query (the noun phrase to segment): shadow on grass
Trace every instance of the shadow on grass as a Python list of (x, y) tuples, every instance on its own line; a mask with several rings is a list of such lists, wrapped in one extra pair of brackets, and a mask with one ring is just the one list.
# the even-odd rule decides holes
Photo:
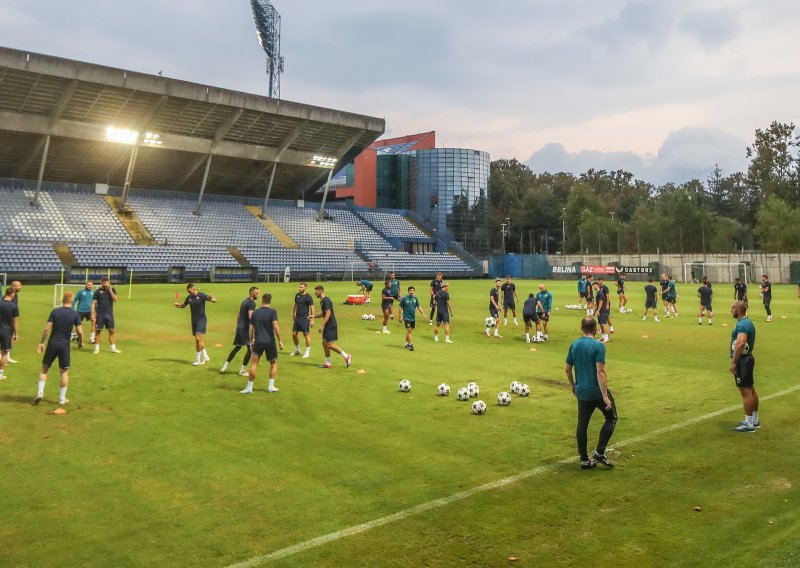
[(150, 358), (145, 360), (149, 362), (154, 362), (173, 363), (187, 365), (191, 365), (191, 361), (187, 361), (186, 359), (168, 358)]
[(32, 404), (33, 396), (14, 395), (10, 394), (0, 395), (0, 403), (19, 403)]

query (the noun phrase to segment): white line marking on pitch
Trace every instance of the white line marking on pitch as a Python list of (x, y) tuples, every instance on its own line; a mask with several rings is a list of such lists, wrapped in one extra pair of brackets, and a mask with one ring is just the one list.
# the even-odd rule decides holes
[[(228, 566), (227, 568), (253, 568), (268, 562), (288, 557), (328, 543), (361, 533), (437, 508), (459, 501), (464, 500), (481, 493), (504, 487), (549, 471), (560, 465), (575, 462), (575, 455), (562, 460), (521, 472), (512, 476), (491, 482), (442, 498), (433, 500), (380, 518), (301, 542), (295, 545), (280, 549), (271, 553)], [(658, 436), (734, 411), (741, 409), (741, 405), (735, 405), (726, 408), (652, 431), (617, 443), (613, 448), (618, 448), (652, 439)], [(764, 401), (781, 397), (800, 390), (800, 384), (760, 398)]]

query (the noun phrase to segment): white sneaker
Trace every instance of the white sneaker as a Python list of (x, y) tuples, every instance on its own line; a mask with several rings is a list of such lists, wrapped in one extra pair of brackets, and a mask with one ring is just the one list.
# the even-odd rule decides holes
[(646, 317), (645, 315), (642, 319), (642, 321), (646, 321)]
[(434, 336), (434, 342), (439, 342), (439, 340), (438, 336)]
[(309, 358), (310, 356), (310, 352), (307, 352), (303, 354), (301, 358)]
[(197, 366), (204, 365), (205, 363), (205, 361), (201, 359), (195, 359), (193, 363), (193, 366)]
[(223, 374), (227, 371), (229, 365), (230, 364), (226, 361), (223, 365), (220, 370), (220, 373)]
[(252, 389), (246, 388), (240, 391), (239, 390), (240, 394), (252, 394), (253, 391), (251, 390)]
[(13, 359), (9, 356), (7, 358), (7, 363), (14, 364), (18, 363), (18, 361)]
[(656, 317), (654, 319), (655, 322), (659, 322), (660, 324), (660, 320)]
[(295, 351), (289, 354), (289, 356), (296, 356), (300, 355), (300, 351), (298, 350)]
[(239, 376), (248, 377), (249, 377), (249, 371), (245, 370), (240, 370), (238, 374)]
[(94, 356), (95, 355), (99, 355), (100, 351), (99, 347), (97, 348), (93, 351)]
[(8, 378), (7, 376), (3, 374), (4, 375), (0, 375), (0, 381), (6, 380)]
[(625, 313), (626, 313), (624, 308), (620, 308), (619, 311), (619, 312), (624, 314)]
[(385, 329), (381, 332), (384, 334), (391, 334), (391, 332), (387, 329)]
[(267, 391), (271, 393), (279, 392), (279, 389), (275, 387), (268, 387)]
[(451, 339), (447, 339), (446, 338), (445, 343), (453, 344), (454, 343)]
[(121, 350), (120, 350), (116, 348), (112, 348), (111, 351), (111, 353), (119, 354), (122, 353)]
[(69, 399), (63, 398), (59, 400), (59, 405), (64, 405), (68, 403), (69, 403)]
[(203, 358), (203, 362), (205, 363), (210, 362), (211, 359), (210, 358), (208, 355), (204, 355)]
[(484, 331), (486, 336), (489, 337), (490, 337), (490, 333), (488, 329), (485, 329)]

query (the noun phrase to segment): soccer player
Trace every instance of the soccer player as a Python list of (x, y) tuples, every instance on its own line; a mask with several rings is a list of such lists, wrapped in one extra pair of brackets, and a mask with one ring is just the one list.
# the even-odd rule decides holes
[(596, 298), (596, 312), (598, 316), (598, 322), (600, 326), (601, 333), (601, 337), (600, 341), (607, 344), (609, 340), (608, 334), (608, 330), (610, 310), (610, 304), (607, 296), (603, 291), (601, 282), (598, 281), (593, 284)]
[(315, 287), (315, 295), (320, 300), (321, 310), (321, 314), (315, 314), (315, 318), (323, 318), (323, 324), (318, 331), (322, 334), (322, 342), (325, 358), (321, 368), (332, 368), (330, 357), (330, 352), (333, 351), (341, 355), (346, 363), (346, 367), (350, 367), (352, 358), (351, 355), (345, 352), (334, 343), (338, 340), (338, 327), (333, 308), (333, 304), (330, 298), (326, 296), (324, 288), (321, 284)]
[[(495, 282), (495, 286), (490, 290), (489, 299), (489, 314), (495, 321), (494, 337), (502, 338), (499, 334), (500, 320), (499, 316), (500, 310), (499, 297), (501, 285), (501, 279), (497, 278)], [(490, 337), (490, 329), (488, 326), (485, 330), (486, 337)]]
[(616, 282), (616, 285), (619, 303), (619, 309), (620, 313), (626, 313), (625, 307), (628, 300), (624, 290), (625, 282), (625, 272), (620, 271), (618, 274)]
[(298, 334), (302, 332), (305, 338), (306, 348), (302, 358), (310, 358), (311, 342), (310, 327), (313, 326), (314, 310), (313, 298), (307, 292), (307, 283), (301, 282), (298, 288), (298, 293), (295, 295), (292, 313), (293, 326), (292, 331), (292, 339), (296, 349), (289, 356), (295, 356), (300, 355), (299, 340)]
[(420, 306), (419, 300), (415, 295), (415, 287), (411, 286), (407, 289), (407, 295), (402, 298), (399, 305), (401, 310), (402, 317), (406, 330), (406, 341), (405, 348), (410, 351), (414, 351), (413, 338), (413, 331), (415, 328), (415, 317), (418, 310), (424, 318), (424, 312)]
[(89, 343), (94, 343), (95, 339), (95, 320), (92, 308), (94, 298), (93, 285), (93, 281), (89, 280), (85, 283), (85, 288), (79, 291), (74, 297), (73, 307), (80, 317), (82, 321), (90, 321), (90, 330)]
[[(389, 274), (389, 282), (390, 294), (395, 301), (399, 301), (400, 297), (400, 281), (396, 279), (394, 271)], [(394, 315), (392, 310), (392, 306), (390, 306), (390, 315), (391, 319), (394, 319)], [(401, 323), (401, 317), (398, 321), (398, 324)]]
[(229, 354), (227, 359), (221, 368), (219, 373), (225, 373), (236, 355), (242, 347), (246, 347), (246, 352), (238, 374), (241, 376), (248, 376), (248, 371), (247, 367), (251, 359), (252, 354), (250, 344), (251, 344), (249, 330), (251, 314), (256, 310), (256, 301), (260, 293), (258, 287), (250, 287), (248, 297), (241, 302), (237, 317), (235, 334), (233, 343), (234, 347)]
[[(21, 293), (22, 285), (21, 281), (17, 280), (11, 281), (11, 288), (13, 288), (15, 293), (12, 301), (17, 308), (18, 311), (18, 306), (19, 294)], [(7, 355), (7, 362), (10, 364), (15, 364), (19, 362), (11, 357), (11, 348), (9, 348)]]
[(429, 286), (431, 298), (430, 299), (430, 308), (429, 325), (433, 325), (433, 320), (434, 314), (437, 308), (437, 303), (436, 296), (438, 292), (442, 289), (443, 285), (443, 276), (442, 272), (437, 272), (436, 277), (431, 281)]
[(676, 288), (676, 283), (674, 277), (669, 274), (668, 279), (666, 299), (667, 304), (666, 305), (671, 310), (672, 317), (678, 318), (677, 303), (677, 298), (678, 296)]
[(373, 282), (363, 279), (356, 283), (360, 288), (361, 294), (365, 296), (365, 304), (371, 303), (371, 292), (373, 289)]
[(610, 315), (611, 310), (610, 305), (611, 296), (609, 287), (605, 283), (603, 277), (599, 277), (598, 282), (600, 283), (600, 287), (605, 297), (607, 304), (608, 318), (608, 328), (610, 333), (615, 333), (613, 322)]
[(278, 353), (276, 347), (276, 337), (281, 351), (285, 348), (280, 335), (280, 330), (278, 322), (278, 313), (270, 305), (272, 298), (271, 294), (265, 293), (262, 298), (262, 306), (252, 312), (249, 322), (249, 342), (252, 347), (252, 354), (249, 373), (249, 379), (246, 387), (239, 393), (246, 394), (252, 394), (254, 383), (257, 373), (260, 358), (264, 356), (270, 362), (269, 381), (267, 391), (271, 393), (278, 392), (279, 389), (275, 387), (275, 381), (277, 377), (277, 365)]
[(586, 308), (587, 306), (586, 315), (590, 316), (594, 315), (595, 309), (594, 284), (592, 275), (587, 275), (587, 301)]
[(441, 324), (444, 324), (445, 334), (445, 343), (454, 343), (450, 337), (450, 320), (453, 316), (449, 292), (449, 283), (443, 281), (441, 289), (436, 294), (435, 300), (437, 305), (436, 307), (437, 313), (436, 318), (436, 324), (434, 328), (434, 341), (439, 343), (438, 333)]
[(700, 309), (698, 317), (698, 325), (702, 325), (703, 314), (705, 313), (708, 321), (708, 325), (712, 325), (713, 311), (712, 306), (713, 292), (711, 288), (710, 288), (705, 281), (698, 290), (697, 296), (700, 298)]
[[(38, 353), (43, 355), (42, 365), (39, 377), (37, 394), (32, 403), (37, 404), (42, 400), (48, 372), (53, 363), (58, 359), (60, 374), (60, 381), (59, 404), (63, 405), (69, 402), (66, 396), (69, 381), (68, 372), (70, 365), (70, 338), (74, 328), (78, 336), (78, 348), (83, 347), (83, 334), (80, 317), (72, 308), (73, 292), (66, 291), (62, 298), (62, 306), (52, 310), (42, 333), (40, 343), (37, 349)], [(45, 340), (48, 344), (45, 349)]]
[(660, 283), (662, 302), (664, 309), (664, 317), (670, 317), (669, 304), (667, 297), (669, 289), (669, 279), (665, 273), (662, 273), (661, 276)]
[(511, 282), (511, 275), (506, 275), (505, 283), (502, 284), (501, 289), (503, 293), (503, 303), (504, 325), (508, 325), (507, 311), (511, 309), (514, 321), (514, 325), (518, 325), (515, 308), (516, 306), (516, 300), (518, 300), (515, 284)]
[(188, 294), (184, 302), (174, 304), (176, 308), (183, 309), (190, 306), (192, 334), (194, 336), (196, 344), (196, 356), (192, 366), (203, 365), (211, 360), (204, 346), (204, 337), (207, 327), (207, 319), (205, 311), (205, 303), (208, 302), (216, 303), (217, 299), (210, 294), (206, 294), (198, 291), (194, 283), (187, 283), (187, 290)]
[(754, 383), (754, 366), (755, 362), (753, 354), (756, 332), (753, 324), (746, 315), (746, 307), (743, 302), (737, 301), (732, 304), (731, 314), (738, 321), (732, 332), (730, 354), (731, 360), (730, 371), (734, 376), (736, 384), (742, 396), (745, 418), (734, 430), (738, 432), (753, 432), (760, 427), (759, 414), (759, 398)]
[[(539, 301), (534, 293), (530, 293), (523, 305), (523, 319), (525, 326), (525, 331), (526, 343), (539, 342), (541, 331), (539, 316)], [(535, 327), (536, 331), (536, 334), (532, 341), (531, 337), (531, 329)]]
[(539, 284), (539, 291), (536, 296), (539, 303), (538, 307), (540, 310), (539, 316), (542, 331), (537, 334), (539, 340), (547, 341), (549, 340), (548, 329), (548, 324), (552, 308), (553, 298), (552, 293), (548, 290), (544, 284)]
[(102, 277), (100, 288), (94, 292), (92, 307), (92, 313), (95, 323), (95, 345), (94, 354), (97, 355), (100, 351), (100, 335), (105, 327), (108, 330), (111, 353), (122, 353), (117, 349), (115, 339), (115, 327), (113, 309), (113, 304), (116, 303), (118, 298), (115, 289), (111, 285), (108, 277)]
[(741, 281), (741, 279), (737, 277), (733, 286), (734, 288), (734, 301), (740, 301), (744, 303), (747, 308), (748, 303), (747, 292), (747, 284)]
[(768, 277), (765, 273), (762, 277), (762, 281), (760, 287), (760, 291), (762, 299), (767, 315), (766, 321), (771, 323), (772, 319), (771, 308), (770, 309), (771, 299), (771, 284), (769, 281)]
[(648, 284), (644, 287), (646, 294), (646, 298), (645, 307), (642, 320), (645, 321), (647, 316), (648, 310), (652, 309), (655, 322), (660, 322), (657, 313), (657, 297), (658, 289), (653, 284), (653, 278), (648, 278)]
[(578, 292), (579, 296), (579, 304), (582, 310), (585, 308), (584, 304), (586, 303), (588, 306), (587, 299), (587, 291), (588, 283), (586, 279), (585, 275), (581, 275), (577, 283)]
[(388, 334), (392, 333), (388, 329), (388, 322), (392, 314), (392, 307), (395, 300), (390, 284), (390, 280), (385, 280), (385, 286), (381, 293), (382, 296), (381, 307), (383, 314), (383, 321), (382, 334)]
[(18, 340), (18, 323), (19, 313), (17, 305), (12, 301), (16, 293), (13, 287), (8, 287), (5, 291), (3, 298), (0, 301), (0, 381), (5, 380), (7, 378), (4, 374), (8, 361), (8, 354), (11, 349), (12, 344)]
[[(582, 337), (572, 342), (566, 358), (565, 372), (578, 403), (578, 413), (576, 436), (580, 459), (581, 469), (590, 469), (600, 463), (609, 468), (613, 467), (613, 463), (605, 456), (605, 451), (614, 432), (618, 417), (614, 399), (607, 387), (608, 380), (605, 365), (606, 347), (593, 339), (597, 329), (597, 322), (591, 317), (583, 317), (581, 324)], [(600, 430), (598, 443), (591, 460), (588, 455), (588, 427), (594, 410), (598, 409), (603, 413), (605, 420)]]

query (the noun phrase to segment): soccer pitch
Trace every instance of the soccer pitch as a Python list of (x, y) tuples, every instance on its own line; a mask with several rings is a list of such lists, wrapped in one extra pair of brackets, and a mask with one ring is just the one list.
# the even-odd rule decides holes
[[(547, 282), (555, 298), (548, 344), (525, 344), (520, 305), (539, 282), (517, 281), (520, 326), (501, 327), (502, 340), (482, 334), (491, 281), (452, 281), (454, 344), (434, 343), (427, 318), (418, 320), (414, 352), (405, 351), (403, 326), (390, 321), (391, 335), (380, 335), (379, 285), (374, 286), (376, 303), (363, 307), (341, 305), (346, 296), (359, 290), (353, 283), (325, 283), (339, 322), (340, 345), (354, 357), (350, 369), (333, 353), (333, 369), (319, 369), (323, 354), (315, 325), (310, 360), (291, 357), (291, 303), (298, 284), (261, 284), (260, 291), (272, 293), (286, 347), (279, 357), (278, 393), (267, 394), (267, 364), (260, 367), (254, 395), (240, 395), (247, 379), (237, 376), (242, 351), (224, 376), (218, 372), (230, 349), (238, 305), (247, 295), (248, 284), (200, 284), (220, 300), (207, 306), (209, 364), (195, 368), (188, 310), (175, 310), (176, 293), (184, 299), (184, 285), (150, 284), (117, 287), (121, 299), (115, 309), (119, 355), (110, 354), (105, 333), (100, 356), (74, 346), (66, 415), (55, 415), (58, 387), (57, 370), (51, 370), (43, 403), (32, 407), (40, 361), (35, 348), (52, 303), (53, 286), (25, 286), (20, 296), (20, 338), (0, 389), (0, 566), (18, 566), (575, 566), (595, 563), (622, 566), (800, 566), (800, 442), (797, 435), (798, 365), (793, 355), (800, 305), (795, 286), (774, 286), (773, 322), (767, 324), (757, 295), (751, 299), (751, 318), (756, 326), (756, 383), (761, 399), (761, 429), (750, 435), (731, 431), (742, 418), (740, 397), (728, 370), (733, 286), (715, 283), (715, 326), (697, 326), (696, 285), (678, 285), (680, 318), (642, 321), (643, 283), (627, 282), (632, 314), (611, 313), (617, 331), (606, 349), (609, 383), (620, 417), (609, 454), (617, 468), (580, 471), (575, 446), (576, 405), (563, 372), (566, 349), (578, 335), (581, 312), (563, 309), (577, 300), (575, 281)], [(456, 389), (475, 380), (489, 409), (483, 417), (471, 414), (469, 403), (457, 401)], [(529, 384), (532, 395), (500, 408), (495, 397), (515, 379)], [(427, 314), (427, 282), (401, 282), (415, 285)], [(603, 419), (597, 412), (590, 427), (590, 450)], [(399, 393), (398, 382), (407, 377), (414, 386), (409, 393)], [(449, 398), (435, 395), (441, 382), (451, 385)], [(374, 313), (379, 319), (363, 322), (362, 313)]]

